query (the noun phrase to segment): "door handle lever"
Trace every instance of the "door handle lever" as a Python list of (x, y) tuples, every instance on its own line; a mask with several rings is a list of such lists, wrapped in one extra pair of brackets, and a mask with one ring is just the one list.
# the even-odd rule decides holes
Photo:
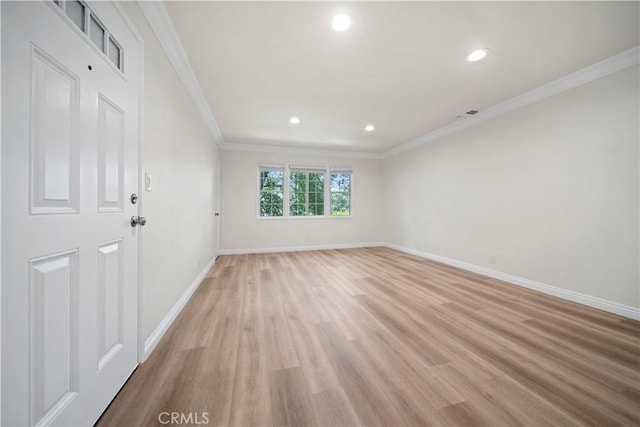
[(136, 227), (137, 225), (144, 226), (146, 223), (146, 218), (142, 216), (132, 216), (130, 220), (130, 223), (132, 227)]

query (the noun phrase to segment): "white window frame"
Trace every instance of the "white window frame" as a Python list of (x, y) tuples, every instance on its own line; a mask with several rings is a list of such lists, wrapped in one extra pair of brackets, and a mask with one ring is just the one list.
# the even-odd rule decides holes
[[(326, 197), (327, 193), (326, 189), (327, 169), (326, 167), (289, 165), (288, 170), (288, 187), (290, 193), (291, 185), (291, 173), (301, 172), (306, 174), (307, 180), (305, 190), (305, 215), (291, 215), (290, 208), (290, 198), (289, 201), (289, 208), (288, 213), (291, 218), (308, 217), (322, 217), (327, 214), (326, 205)], [(323, 174), (323, 196), (324, 198), (323, 215), (309, 215), (309, 173)]]
[[(261, 220), (304, 220), (349, 219), (354, 218), (354, 185), (353, 187), (354, 173), (351, 167), (312, 166), (308, 166), (285, 164), (265, 164), (261, 163), (257, 165), (256, 182), (256, 193), (255, 197), (256, 205), (256, 219)], [(324, 215), (302, 215), (294, 216), (290, 215), (290, 175), (292, 171), (309, 172), (317, 173), (324, 172)], [(283, 216), (260, 216), (260, 202), (261, 198), (260, 183), (260, 171), (266, 169), (277, 169), (284, 170), (283, 209)], [(332, 172), (350, 173), (350, 215), (336, 216), (331, 216), (331, 201), (330, 176)], [(306, 202), (308, 205), (308, 185), (307, 192)], [(308, 211), (307, 207), (304, 211)]]
[[(353, 195), (353, 172), (351, 168), (330, 168), (328, 176), (329, 180), (328, 182), (329, 192), (329, 211), (328, 215), (334, 218), (343, 217), (348, 217), (352, 216), (353, 203), (352, 199)], [(349, 215), (331, 215), (331, 194), (333, 193), (331, 190), (331, 174), (349, 174)], [(335, 193), (345, 193), (341, 191)]]
[[(287, 169), (286, 165), (260, 164), (257, 169), (256, 190), (257, 190), (256, 205), (256, 214), (258, 219), (279, 219), (284, 218), (284, 215), (288, 213), (288, 203), (289, 192), (287, 186), (288, 182), (287, 175)], [(261, 195), (262, 191), (260, 187), (261, 172), (266, 170), (283, 171), (283, 216), (261, 216)]]

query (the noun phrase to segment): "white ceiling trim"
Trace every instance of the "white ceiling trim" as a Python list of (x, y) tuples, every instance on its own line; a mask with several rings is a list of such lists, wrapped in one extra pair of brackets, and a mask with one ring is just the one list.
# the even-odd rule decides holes
[(382, 152), (365, 152), (249, 144), (225, 142), (212, 112), (193, 70), (177, 33), (163, 3), (159, 1), (138, 1), (138, 4), (194, 103), (211, 132), (216, 142), (223, 149), (241, 151), (249, 151), (291, 153), (358, 158), (379, 159), (389, 157), (485, 122), (526, 106), (604, 77), (640, 63), (640, 46), (629, 49), (611, 57), (491, 107), (471, 117), (450, 124), (424, 135)]
[(300, 154), (326, 156), (349, 158), (374, 159), (379, 159), (383, 158), (382, 153), (372, 152), (365, 152), (341, 150), (335, 150), (319, 149), (299, 147), (293, 147), (269, 145), (248, 144), (228, 142), (224, 142), (220, 147), (224, 150), (260, 152), (273, 153), (283, 153)]
[(604, 77), (640, 63), (640, 46), (636, 46), (602, 61), (570, 74), (489, 108), (471, 117), (450, 124), (417, 138), (399, 145), (383, 152), (381, 157), (386, 158), (442, 138), (464, 129), (480, 124), (526, 106)]
[(382, 152), (361, 152), (319, 149), (308, 149), (300, 147), (267, 146), (231, 143), (226, 142), (220, 147), (224, 149), (244, 151), (279, 152), (339, 156), (355, 158), (383, 159), (437, 140), (457, 132), (477, 125), (553, 96), (607, 76), (640, 63), (640, 46), (636, 46), (592, 65), (505, 101), (463, 120), (452, 123), (422, 136)]
[(163, 1), (138, 1), (137, 3), (142, 11), (150, 26), (185, 87), (188, 93), (212, 134), (214, 141), (221, 146), (224, 141), (222, 134), (189, 61), (183, 46), (164, 5)]

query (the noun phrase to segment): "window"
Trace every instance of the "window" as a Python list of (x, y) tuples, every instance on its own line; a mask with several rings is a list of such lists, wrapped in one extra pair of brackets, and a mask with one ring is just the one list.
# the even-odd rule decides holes
[(61, 10), (75, 25), (108, 59), (118, 70), (123, 71), (123, 49), (100, 21), (88, 4), (83, 1), (73, 0), (64, 1), (60, 0), (55, 0), (51, 3), (55, 5), (54, 9)]
[(282, 217), (284, 212), (284, 168), (276, 167), (261, 167), (259, 170), (259, 179), (260, 217)]
[(108, 55), (110, 60), (114, 63), (115, 66), (119, 69), (121, 68), (120, 64), (121, 60), (121, 50), (117, 43), (114, 41), (112, 37), (109, 37)]
[(69, 18), (73, 21), (75, 25), (79, 27), (81, 31), (85, 31), (85, 7), (81, 2), (77, 1), (66, 1), (66, 13)]
[(332, 170), (330, 177), (330, 190), (331, 212), (331, 216), (349, 216), (351, 211), (351, 171), (347, 170)]
[(90, 30), (89, 34), (90, 38), (95, 45), (99, 49), (104, 52), (104, 39), (105, 31), (100, 23), (96, 20), (94, 16), (91, 16), (90, 23)]
[(290, 170), (289, 189), (290, 207), (290, 216), (313, 216), (324, 215), (324, 180), (326, 171), (324, 169), (320, 170), (308, 170), (292, 167)]
[(351, 169), (310, 166), (276, 165), (259, 165), (258, 199), (258, 217), (266, 218), (273, 217), (287, 218), (332, 217), (350, 217), (352, 213), (351, 209), (352, 173)]

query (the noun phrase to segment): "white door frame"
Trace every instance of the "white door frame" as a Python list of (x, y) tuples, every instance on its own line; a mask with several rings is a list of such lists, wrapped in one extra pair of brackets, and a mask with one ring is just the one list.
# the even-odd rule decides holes
[(216, 170), (216, 201), (215, 212), (218, 214), (216, 222), (216, 245), (214, 253), (214, 262), (218, 255), (220, 250), (221, 242), (221, 221), (222, 217), (221, 208), (221, 175), (222, 177), (221, 168), (221, 151), (219, 148), (217, 155)]
[[(2, 208), (2, 197), (1, 193), (2, 185), (1, 179), (2, 173), (1, 147), (2, 145), (0, 140), (0, 243), (1, 241), (1, 234), (2, 214), (1, 216)], [(0, 332), (2, 329), (1, 324), (2, 314), (1, 309), (2, 305), (1, 301), (2, 289), (2, 262), (1, 243), (0, 246)], [(0, 3), (0, 59), (2, 54), (1, 49), (2, 43), (1, 36), (2, 32), (1, 25), (2, 20), (1, 13), (2, 7)], [(2, 364), (1, 357), (2, 351), (1, 338), (0, 341), (0, 385), (2, 382), (2, 370), (1, 368)], [(0, 389), (0, 420), (2, 420), (2, 407), (1, 386)], [(1, 108), (2, 102), (0, 101), (0, 136), (1, 134), (1, 124), (2, 110)], [(0, 65), (0, 81), (1, 83), (1, 67)], [(1, 87), (0, 83), (0, 99), (1, 101)]]
[[(138, 215), (144, 216), (143, 208), (144, 180), (143, 162), (144, 146), (144, 82), (145, 78), (144, 55), (145, 49), (144, 40), (139, 32), (129, 17), (117, 1), (108, 0), (113, 5), (140, 46), (140, 50), (142, 54), (140, 58), (140, 72), (138, 100), (139, 104), (139, 110), (138, 127), (139, 131), (138, 140), (138, 185), (137, 189), (138, 201)], [(146, 358), (143, 331), (143, 284), (144, 278), (142, 264), (143, 266), (143, 239), (144, 229), (140, 227), (140, 231), (138, 234), (138, 276), (137, 283), (138, 305), (138, 318), (137, 325), (138, 347), (137, 351), (139, 364), (143, 363)]]

